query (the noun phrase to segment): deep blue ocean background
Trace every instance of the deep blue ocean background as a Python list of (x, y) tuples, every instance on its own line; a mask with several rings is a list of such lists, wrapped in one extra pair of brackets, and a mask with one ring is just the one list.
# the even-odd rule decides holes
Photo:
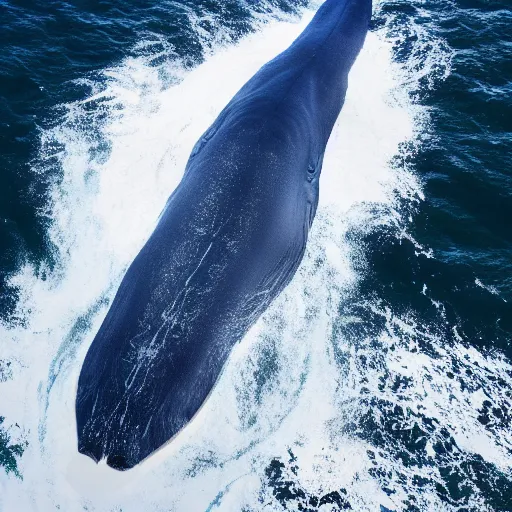
[[(355, 297), (345, 303), (339, 317), (363, 315), (366, 321), (355, 325), (340, 321), (336, 328), (347, 336), (375, 337), (376, 350), (384, 350), (376, 340), (387, 319), (363, 306), (377, 297), (382, 310), (389, 309), (398, 317), (413, 314), (415, 321), (430, 326), (430, 333), (443, 341), (447, 351), (454, 342), (512, 364), (512, 7), (509, 0), (390, 0), (379, 4), (372, 21), (372, 30), (383, 30), (393, 41), (394, 61), (412, 66), (425, 56), (417, 53), (418, 27), (444, 43), (452, 55), (450, 73), (445, 77), (434, 69), (410, 94), (412, 102), (429, 109), (429, 126), (418, 150), (395, 156), (397, 166), (410, 168), (422, 185), (424, 201), (401, 202), (402, 214), (412, 219), (408, 227), (409, 237), (396, 237), (396, 230), (384, 226), (364, 234), (352, 234), (364, 255)], [(67, 105), (91, 95), (92, 84), (105, 80), (101, 72), (127, 58), (145, 55), (161, 74), (162, 83), (172, 85), (173, 76), (166, 77), (162, 60), (173, 59), (189, 70), (201, 63), (210, 44), (232, 44), (255, 29), (253, 19), (259, 13), (277, 17), (300, 11), (308, 2), (285, 0), (264, 2), (235, 0), (123, 1), (0, 1), (0, 319), (7, 330), (22, 327), (29, 319), (17, 309), (20, 290), (12, 278), (29, 263), (44, 281), (58, 267), (61, 256), (47, 234), (52, 223), (51, 192), (63, 177), (58, 147), (42, 152), (41, 133), (63, 123)], [(405, 468), (417, 468), (417, 477), (409, 482), (410, 494), (398, 510), (423, 511), (418, 496), (429, 488), (450, 511), (512, 511), (512, 474), (475, 453), (461, 450), (448, 430), (425, 415), (417, 414), (412, 428), (407, 410), (378, 396), (361, 397), (372, 412), (345, 426), (348, 433), (375, 446), (375, 451), (392, 452)], [(510, 435), (512, 416), (512, 373), (506, 369), (475, 376), (474, 367), (454, 359), (445, 374), (461, 388), (485, 388), (484, 378), (496, 386), (498, 399), (487, 398), (478, 408), (478, 422), (500, 439)], [(268, 489), (284, 510), (359, 510), (344, 489), (329, 489), (319, 496), (309, 494), (293, 481), (294, 467), (301, 464), (290, 451), (290, 460), (269, 460), (265, 475)], [(18, 467), (26, 445), (11, 438), (11, 430), (0, 425), (0, 464), (11, 479), (23, 477)], [(388, 474), (376, 464), (373, 476), (387, 494), (393, 496), (393, 485), (409, 476)], [(400, 395), (409, 382), (383, 375), (381, 386)], [(430, 336), (417, 337), (418, 350), (437, 358)], [(11, 377), (11, 361), (4, 359), (0, 348), (0, 386)], [(430, 438), (436, 454), (427, 458), (424, 446)], [(430, 257), (418, 257), (418, 247), (432, 252)], [(508, 456), (512, 461), (512, 447), (503, 441)], [(436, 478), (430, 478), (429, 468), (436, 468)], [(91, 122), (102, 124), (101, 114)], [(1, 338), (0, 346), (11, 341)]]

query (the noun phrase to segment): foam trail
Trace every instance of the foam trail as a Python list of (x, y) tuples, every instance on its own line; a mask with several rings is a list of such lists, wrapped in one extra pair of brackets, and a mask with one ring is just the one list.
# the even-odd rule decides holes
[[(391, 500), (371, 473), (370, 443), (343, 433), (343, 425), (356, 413), (363, 375), (354, 358), (362, 350), (375, 359), (381, 356), (362, 344), (336, 338), (333, 327), (344, 299), (353, 292), (358, 279), (354, 264), (363, 251), (346, 236), (351, 231), (365, 232), (380, 225), (404, 225), (396, 199), (421, 200), (421, 189), (413, 174), (388, 163), (405, 141), (413, 142), (424, 124), (426, 112), (411, 103), (406, 90), (412, 79), (392, 58), (392, 47), (383, 32), (370, 34), (350, 76), (346, 103), (327, 148), (320, 186), (320, 202), (305, 259), (291, 285), (235, 349), (220, 382), (193, 422), (174, 440), (137, 469), (123, 474), (90, 463), (76, 454), (74, 406), (77, 379), (86, 350), (103, 319), (123, 272), (151, 233), (165, 201), (179, 181), (192, 146), (232, 96), (258, 68), (283, 49), (299, 34), (314, 13), (306, 11), (300, 20), (271, 21), (235, 46), (216, 48), (204, 63), (189, 73), (176, 64), (165, 72), (174, 76), (178, 84), (164, 88), (157, 68), (149, 66), (144, 58), (127, 59), (120, 67), (104, 71), (104, 80), (86, 100), (69, 105), (67, 118), (59, 127), (43, 134), (43, 146), (49, 154), (53, 145), (63, 148), (57, 155), (64, 173), (64, 181), (55, 187), (51, 212), (54, 223), (49, 235), (60, 251), (60, 269), (43, 282), (28, 266), (15, 280), (23, 294), (19, 315), (27, 317), (27, 327), (2, 331), (3, 337), (12, 340), (4, 357), (14, 362), (13, 379), (2, 384), (1, 412), (25, 427), (30, 445), (19, 464), (25, 480), (10, 478), (1, 485), (0, 506), (2, 510), (77, 510), (84, 506), (89, 510), (241, 510), (244, 506), (259, 510), (283, 510), (265, 483), (265, 469), (273, 457), (289, 458), (288, 448), (300, 459), (300, 469), (291, 476), (311, 495), (344, 487), (354, 510), (400, 509), (405, 487)], [(379, 339), (388, 345), (398, 338), (413, 343), (421, 331), (370, 303), (369, 309), (385, 316), (388, 328)], [(475, 449), (474, 435), (478, 434), (482, 454), (491, 447), (493, 461), (503, 464), (504, 448), (496, 445), (494, 438), (471, 426), (458, 435), (469, 449)], [(431, 387), (430, 411), (446, 423), (443, 412), (462, 415), (470, 409), (461, 401), (459, 411), (451, 409), (438, 388)], [(398, 374), (410, 352), (405, 348), (378, 362)], [(431, 492), (424, 497), (425, 509), (448, 510)], [(379, 395), (378, 369), (366, 385), (372, 394)], [(414, 375), (438, 364), (424, 355)], [(108, 114), (92, 133), (87, 122)], [(399, 462), (381, 459), (390, 470), (399, 469)], [(346, 367), (339, 366), (340, 352), (346, 353)], [(416, 400), (417, 387), (410, 391), (411, 400)], [(397, 334), (397, 324), (406, 334)]]

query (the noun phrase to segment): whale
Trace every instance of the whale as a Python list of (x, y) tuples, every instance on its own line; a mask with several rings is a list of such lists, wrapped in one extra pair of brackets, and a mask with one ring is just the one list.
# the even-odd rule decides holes
[(372, 12), (371, 0), (325, 0), (305, 29), (287, 49), (262, 67), (235, 95), (193, 147), (181, 181), (169, 197), (150, 237), (127, 269), (104, 320), (89, 347), (79, 374), (75, 406), (78, 451), (97, 462), (101, 461), (122, 472), (136, 466), (180, 432), (190, 422), (211, 393), (234, 347), (289, 283), (302, 260), (318, 203), (320, 174), (327, 142), (345, 100), (349, 72), (364, 42)]

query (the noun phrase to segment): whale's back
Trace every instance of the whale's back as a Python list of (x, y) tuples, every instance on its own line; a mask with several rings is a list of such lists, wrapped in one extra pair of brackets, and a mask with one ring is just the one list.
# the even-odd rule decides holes
[(237, 94), (195, 146), (181, 182), (168, 201), (155, 230), (126, 273), (108, 313), (87, 354), (79, 378), (76, 406), (79, 451), (98, 461), (106, 456), (108, 464), (120, 470), (134, 466), (175, 435), (196, 413), (212, 389), (232, 349), (293, 276), (303, 256), (318, 197), (318, 182), (325, 145), (341, 107), (347, 84), (347, 74), (364, 39), (369, 17), (369, 0), (327, 0), (296, 43), (261, 69)]

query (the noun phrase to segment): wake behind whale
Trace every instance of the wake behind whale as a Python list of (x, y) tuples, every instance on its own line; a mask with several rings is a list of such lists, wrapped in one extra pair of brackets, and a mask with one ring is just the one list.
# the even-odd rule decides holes
[(169, 199), (155, 231), (127, 271), (107, 316), (87, 353), (79, 379), (76, 407), (79, 451), (98, 461), (105, 458), (111, 467), (122, 470), (133, 467), (176, 434), (193, 417), (211, 391), (233, 347), (292, 278), (302, 258), (318, 200), (318, 184), (325, 147), (344, 100), (349, 71), (363, 43), (371, 13), (371, 0), (327, 0), (299, 38), (284, 52), (266, 65), (240, 90), (194, 147), (181, 183)]

